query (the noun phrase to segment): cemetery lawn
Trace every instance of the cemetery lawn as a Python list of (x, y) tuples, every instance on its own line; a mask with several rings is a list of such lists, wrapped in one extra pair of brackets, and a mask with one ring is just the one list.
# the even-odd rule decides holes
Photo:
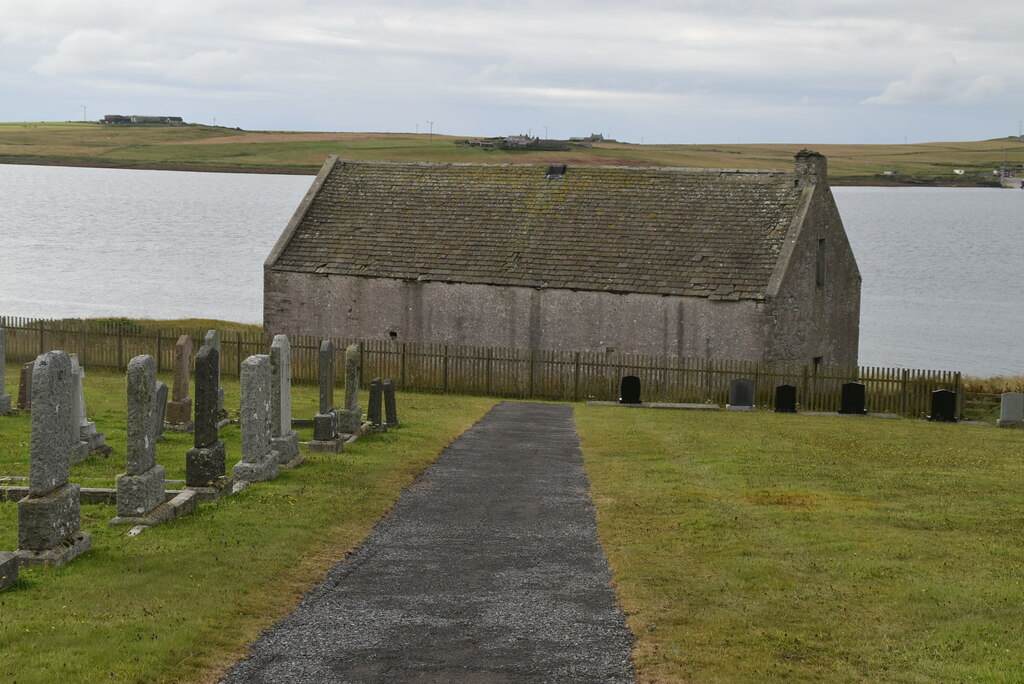
[[(293, 609), (306, 591), (366, 535), (391, 506), (401, 490), (455, 438), (474, 423), (495, 403), (495, 399), (398, 394), (398, 410), (402, 425), (388, 433), (364, 438), (337, 455), (306, 453), (306, 462), (271, 482), (259, 483), (219, 503), (201, 503), (193, 514), (128, 539), (125, 528), (108, 528), (107, 521), (115, 516), (115, 506), (82, 504), (82, 528), (92, 534), (93, 549), (62, 568), (23, 568), (18, 585), (0, 593), (0, 680), (10, 682), (145, 682), (212, 681), (246, 652), (246, 644)], [(94, 456), (71, 470), (71, 480), (86, 486), (110, 486), (125, 466), (125, 376), (96, 370), (86, 375), (86, 403), (89, 414), (115, 451), (109, 458)], [(0, 416), (0, 475), (28, 475), (29, 415)], [(167, 431), (158, 446), (158, 462), (166, 467), (168, 479), (184, 478), (184, 455), (192, 443), (191, 435)], [(17, 549), (17, 504), (0, 502), (0, 550)], [(317, 410), (317, 394), (314, 386), (294, 386), (293, 416), (312, 416)], [(227, 447), (229, 470), (240, 457), (240, 435), (237, 423), (220, 430)], [(224, 377), (227, 407), (240, 405), (236, 379)], [(6, 390), (17, 397), (18, 368), (7, 365)], [(310, 439), (312, 430), (300, 430), (301, 439)]]
[(777, 680), (845, 682), (1019, 681), (1024, 668), (1024, 630), (1020, 629), (1024, 594), (1024, 431), (918, 421), (717, 412), (709, 413), (577, 406), (575, 414), (598, 517), (600, 539), (611, 564), (617, 593), (636, 641), (634, 659), (641, 682), (755, 682)]

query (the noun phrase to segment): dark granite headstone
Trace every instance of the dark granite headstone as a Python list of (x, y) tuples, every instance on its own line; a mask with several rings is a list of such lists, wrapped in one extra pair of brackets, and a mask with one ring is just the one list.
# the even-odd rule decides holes
[(865, 405), (865, 387), (862, 383), (850, 382), (842, 385), (841, 390), (841, 407), (837, 413), (848, 414), (862, 415), (866, 414)]
[(397, 426), (399, 422), (397, 417), (396, 398), (395, 390), (393, 381), (390, 378), (383, 381), (383, 392), (385, 415), (385, 423), (390, 427)]
[(156, 442), (165, 439), (163, 434), (168, 403), (168, 388), (166, 384), (162, 382), (156, 382), (156, 389), (155, 397), (156, 405), (156, 416), (154, 428)]
[(931, 395), (931, 415), (928, 416), (928, 420), (936, 422), (957, 422), (956, 393), (945, 389), (933, 391)]
[(219, 439), (218, 425), (219, 415), (219, 355), (215, 347), (203, 346), (197, 355), (195, 361), (195, 385), (194, 448), (186, 453), (186, 485), (192, 487), (210, 487), (226, 474), (226, 456), (224, 444)]
[(775, 412), (784, 413), (797, 413), (797, 387), (785, 384), (777, 386), (776, 390), (775, 405)]
[(728, 408), (732, 410), (752, 410), (754, 406), (754, 381), (748, 378), (738, 378), (730, 381), (729, 388), (729, 395)]
[(373, 426), (378, 426), (383, 423), (382, 414), (383, 392), (383, 383), (380, 377), (373, 379), (370, 384), (369, 391), (369, 398), (367, 412), (367, 419)]
[(635, 376), (624, 376), (620, 383), (620, 396), (619, 403), (624, 404), (641, 404), (641, 383), (639, 377)]

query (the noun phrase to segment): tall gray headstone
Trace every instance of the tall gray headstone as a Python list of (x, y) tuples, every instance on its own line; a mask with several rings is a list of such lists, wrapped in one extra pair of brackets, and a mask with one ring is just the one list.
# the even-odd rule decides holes
[(290, 343), (286, 335), (275, 335), (270, 348), (270, 357), (272, 380), (271, 419), (271, 437), (272, 447), (278, 454), (281, 465), (292, 463), (299, 455), (298, 434), (291, 426), (291, 386)]
[(12, 409), (12, 398), (10, 394), (5, 392), (5, 374), (6, 352), (6, 342), (5, 329), (0, 327), (0, 415), (5, 415), (11, 413)]
[(127, 399), (126, 472), (116, 476), (118, 517), (144, 516), (165, 501), (164, 477), (165, 468), (156, 464), (157, 406), (156, 360), (151, 355), (141, 355), (133, 358), (129, 363), (127, 371)]
[(105, 443), (105, 434), (96, 430), (96, 424), (88, 419), (86, 409), (84, 388), (85, 370), (77, 361), (77, 355), (71, 354), (73, 371), (75, 375), (75, 390), (74, 423), (78, 434), (71, 437), (78, 440), (79, 444), (72, 447), (72, 464), (79, 462), (92, 453), (108, 454), (113, 450)]
[(1016, 392), (1008, 392), (1001, 395), (1001, 410), (997, 425), (1004, 428), (1024, 428), (1024, 394)]
[(219, 440), (218, 427), (219, 416), (218, 405), (218, 379), (219, 357), (217, 350), (213, 347), (203, 346), (197, 355), (195, 361), (195, 392), (194, 447), (186, 453), (186, 487), (216, 487), (225, 483), (226, 469), (226, 453), (224, 443)]
[(397, 414), (396, 397), (393, 380), (389, 378), (383, 381), (383, 391), (385, 415), (385, 424), (390, 427), (398, 426), (399, 422)]
[(222, 357), (221, 344), (221, 336), (219, 330), (211, 329), (207, 331), (204, 340), (204, 345), (216, 349), (218, 362), (217, 371), (217, 406), (218, 418), (226, 417), (226, 413), (224, 407), (224, 391), (221, 385), (221, 370), (220, 365)]
[(729, 390), (729, 401), (727, 407), (730, 410), (751, 411), (754, 407), (754, 381), (748, 378), (738, 378), (730, 381)]
[(358, 396), (361, 372), (361, 355), (359, 346), (354, 344), (347, 346), (345, 354), (345, 402), (344, 407), (339, 413), (339, 431), (349, 434), (354, 434), (359, 430), (362, 424), (362, 408), (358, 404)]
[(192, 410), (192, 400), (189, 393), (190, 387), (189, 368), (192, 350), (192, 342), (190, 336), (182, 334), (178, 339), (175, 345), (175, 349), (173, 373), (173, 385), (171, 401), (167, 407), (166, 416), (167, 422), (171, 425), (186, 425), (191, 422)]
[(338, 435), (337, 424), (337, 414), (334, 410), (334, 351), (333, 342), (325, 339), (321, 344), (319, 352), (319, 412), (314, 418), (314, 441), (324, 442), (336, 439)]
[(164, 383), (159, 381), (156, 383), (155, 404), (156, 417), (155, 420), (155, 439), (161, 442), (164, 438), (163, 432), (166, 419), (166, 411), (168, 403), (168, 386)]
[(233, 474), (237, 481), (263, 481), (276, 478), (279, 472), (279, 458), (277, 452), (271, 449), (271, 428), (272, 378), (270, 357), (266, 355), (252, 355), (244, 361), (241, 368), (241, 407), (240, 411), (242, 459), (233, 467)]
[(383, 422), (382, 412), (383, 394), (383, 384), (381, 378), (373, 378), (370, 384), (369, 391), (369, 396), (367, 412), (367, 421), (376, 427), (382, 426)]
[(85, 421), (84, 398), (82, 383), (82, 374), (76, 354), (70, 354), (72, 391), (71, 414), (71, 420), (69, 426), (69, 457), (71, 465), (79, 463), (89, 456), (88, 444), (80, 439), (81, 426)]
[(17, 407), (23, 410), (30, 410), (31, 406), (31, 389), (32, 375), (34, 367), (34, 362), (30, 362), (23, 365), (21, 369), (19, 385), (19, 391)]
[(68, 483), (69, 469), (70, 426), (72, 422), (73, 382), (70, 356), (64, 351), (51, 351), (39, 356), (34, 365), (32, 381), (34, 409), (32, 413), (30, 444), (29, 494), (18, 503), (19, 539), (19, 556), (23, 564), (62, 565), (91, 547), (91, 535), (80, 530), (80, 485)]

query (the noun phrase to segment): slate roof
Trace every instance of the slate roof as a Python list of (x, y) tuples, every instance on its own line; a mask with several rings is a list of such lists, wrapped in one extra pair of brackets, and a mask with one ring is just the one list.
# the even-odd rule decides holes
[(294, 231), (270, 265), (273, 270), (397, 279), (707, 297), (729, 299), (762, 299), (802, 195), (794, 172), (746, 172), (697, 169), (568, 166), (563, 177), (547, 179), (548, 166), (327, 161), (322, 186), (293, 219)]

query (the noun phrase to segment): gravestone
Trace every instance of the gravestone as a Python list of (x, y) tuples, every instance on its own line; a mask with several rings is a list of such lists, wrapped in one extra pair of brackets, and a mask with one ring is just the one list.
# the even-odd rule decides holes
[(216, 349), (204, 345), (195, 358), (195, 390), (194, 447), (186, 453), (186, 487), (207, 490), (206, 493), (215, 493), (209, 490), (229, 494), (231, 481), (226, 475), (226, 452), (224, 443), (218, 439), (218, 379), (219, 355)]
[(127, 401), (126, 472), (116, 476), (117, 498), (117, 513), (119, 517), (144, 517), (164, 502), (166, 498), (164, 484), (165, 468), (156, 464), (156, 438), (158, 418), (157, 399), (156, 362), (151, 355), (141, 355), (133, 358), (129, 363), (127, 373)]
[(15, 552), (0, 552), (0, 591), (14, 585), (18, 581), (19, 561), (19, 555)]
[(22, 366), (21, 370), (19, 386), (18, 409), (27, 410), (31, 409), (31, 387), (34, 362), (28, 362)]
[(362, 407), (358, 405), (358, 395), (361, 376), (361, 355), (359, 345), (348, 345), (345, 354), (345, 387), (344, 408), (338, 412), (339, 416), (339, 431), (348, 434), (355, 434), (360, 428), (362, 424)]
[(165, 438), (163, 433), (166, 419), (166, 411), (168, 403), (168, 388), (165, 383), (158, 381), (156, 384), (156, 391), (154, 396), (156, 413), (155, 424), (155, 437), (156, 441), (161, 441)]
[(91, 547), (91, 535), (80, 530), (80, 486), (68, 482), (70, 466), (68, 456), (73, 399), (73, 380), (70, 356), (62, 351), (50, 351), (36, 358), (32, 375), (33, 403), (36, 409), (32, 413), (30, 443), (29, 494), (18, 503), (18, 525), (19, 557), (21, 565), (63, 565)]
[(932, 391), (931, 398), (931, 413), (928, 417), (928, 421), (939, 422), (957, 422), (957, 408), (956, 393), (952, 391), (944, 389)]
[(70, 354), (72, 391), (71, 413), (72, 417), (69, 426), (69, 458), (72, 465), (80, 463), (88, 457), (89, 453), (88, 444), (81, 439), (81, 425), (86, 422), (84, 406), (84, 397), (82, 383), (82, 370), (78, 363), (77, 354)]
[(5, 332), (5, 328), (0, 328), (0, 415), (5, 415), (11, 413), (12, 407), (12, 399), (11, 395), (5, 392), (5, 375), (6, 353)]
[(620, 386), (620, 394), (619, 403), (624, 404), (641, 404), (641, 382), (638, 376), (626, 376), (621, 379)]
[(865, 403), (865, 386), (861, 383), (852, 382), (841, 385), (841, 407), (837, 412), (841, 414), (860, 415), (866, 414)]
[(224, 391), (221, 385), (221, 373), (220, 364), (222, 359), (221, 342), (221, 337), (219, 331), (214, 329), (210, 329), (206, 333), (203, 346), (208, 346), (216, 349), (218, 362), (217, 369), (217, 415), (218, 420), (228, 417), (224, 407)]
[(192, 410), (192, 400), (189, 394), (189, 368), (192, 350), (192, 342), (190, 336), (182, 334), (178, 339), (175, 345), (173, 376), (172, 398), (167, 407), (166, 420), (172, 426), (186, 426), (191, 422)]
[(316, 451), (341, 452), (343, 442), (338, 432), (339, 413), (334, 410), (334, 349), (333, 342), (325, 339), (321, 344), (319, 354), (319, 411), (314, 417), (314, 431), (313, 440), (306, 445), (311, 449)]
[(291, 428), (291, 380), (290, 343), (286, 335), (275, 335), (270, 348), (271, 380), (271, 448), (278, 453), (279, 462), (282, 466), (293, 467), (302, 461), (298, 443), (298, 433)]
[(750, 411), (754, 410), (754, 398), (755, 388), (753, 380), (746, 378), (738, 378), (730, 380), (729, 389), (729, 398), (727, 410), (740, 411)]
[(777, 386), (776, 390), (775, 407), (775, 412), (782, 413), (797, 413), (797, 387), (785, 384)]
[(369, 391), (369, 396), (367, 412), (367, 421), (373, 425), (375, 429), (379, 429), (383, 424), (382, 410), (383, 396), (383, 386), (382, 379), (378, 377), (373, 379), (370, 384)]
[(396, 398), (395, 390), (393, 380), (389, 378), (383, 381), (383, 390), (385, 414), (385, 424), (390, 427), (398, 426), (399, 422), (397, 415)]
[(75, 416), (74, 421), (78, 431), (77, 438), (84, 447), (79, 446), (77, 452), (73, 450), (73, 457), (72, 464), (79, 462), (92, 453), (106, 455), (112, 452), (112, 448), (106, 444), (104, 433), (96, 431), (96, 424), (88, 419), (85, 407), (84, 380), (86, 370), (77, 363), (77, 356), (72, 353), (72, 367), (77, 369), (75, 381)]
[(1024, 394), (1016, 392), (1008, 392), (1001, 395), (1001, 408), (1000, 417), (997, 422), (998, 427), (1007, 428), (1024, 428)]
[(240, 381), (241, 397), (240, 414), (242, 459), (233, 467), (233, 474), (236, 480), (249, 482), (270, 480), (276, 478), (279, 472), (279, 458), (277, 452), (271, 449), (271, 425), (272, 381), (270, 355), (252, 355), (242, 363)]

